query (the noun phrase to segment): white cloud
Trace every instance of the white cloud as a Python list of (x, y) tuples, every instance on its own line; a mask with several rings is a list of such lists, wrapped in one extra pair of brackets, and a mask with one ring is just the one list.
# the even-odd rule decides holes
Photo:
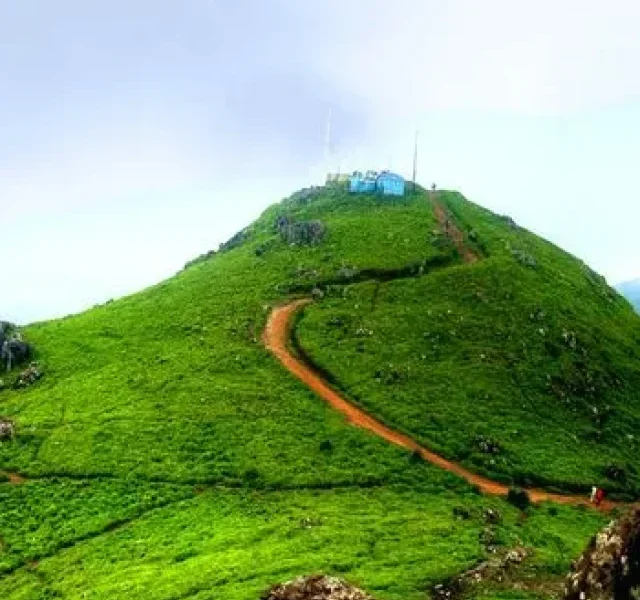
[(306, 50), (315, 67), (330, 81), (339, 81), (339, 87), (361, 97), (364, 109), (391, 117), (440, 109), (481, 109), (531, 114), (553, 114), (617, 103), (633, 95), (640, 96), (640, 79), (635, 76), (635, 67), (640, 61), (640, 4), (633, 0), (615, 0), (605, 3), (594, 0), (540, 0), (534, 3), (514, 2), (510, 0), (451, 0), (447, 2), (398, 0), (392, 3), (383, 0), (344, 3), (331, 0), (305, 3), (296, 8), (316, 23), (315, 34)]

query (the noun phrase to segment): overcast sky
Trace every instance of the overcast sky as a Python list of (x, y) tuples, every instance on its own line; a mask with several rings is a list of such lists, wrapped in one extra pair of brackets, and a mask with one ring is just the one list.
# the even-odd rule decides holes
[(586, 260), (613, 283), (640, 276), (640, 198), (638, 180), (640, 153), (640, 4), (637, 0), (541, 0), (525, 3), (508, 0), (303, 0), (148, 0), (69, 1), (0, 0), (0, 235), (4, 248), (0, 281), (0, 317), (25, 322), (67, 314), (141, 288), (174, 274), (188, 260), (213, 248), (255, 218), (265, 207), (300, 187), (322, 181), (325, 122), (331, 109), (334, 168), (384, 168), (410, 175), (414, 130), (420, 130), (419, 180), (461, 190), (469, 199), (506, 214)]

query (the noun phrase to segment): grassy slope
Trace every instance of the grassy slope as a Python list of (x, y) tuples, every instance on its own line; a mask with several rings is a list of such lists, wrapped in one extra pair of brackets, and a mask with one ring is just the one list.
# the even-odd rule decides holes
[[(354, 286), (347, 298), (333, 299), (310, 307), (298, 326), (298, 337), (304, 349), (356, 399), (373, 412), (445, 454), (500, 479), (583, 490), (596, 481), (609, 489), (638, 493), (640, 402), (640, 321), (625, 301), (579, 261), (526, 231), (508, 227), (505, 220), (467, 202), (457, 194), (443, 193), (440, 197), (488, 256), (478, 263), (438, 271), (419, 279)], [(493, 440), (501, 449), (498, 454), (483, 453), (476, 442), (479, 436)], [(537, 267), (524, 266), (513, 256), (514, 249), (535, 257)], [(626, 478), (606, 477), (605, 468), (612, 464), (625, 470)]]
[[(133, 593), (149, 598), (254, 598), (269, 584), (303, 572), (326, 570), (350, 577), (382, 598), (422, 598), (426, 587), (482, 558), (479, 534), (485, 527), (479, 516), (463, 523), (454, 517), (453, 507), (491, 505), (505, 512), (505, 522), (496, 534), (504, 544), (519, 538), (539, 549), (535, 567), (541, 575), (561, 572), (602, 519), (567, 508), (552, 516), (543, 508), (533, 511), (534, 529), (521, 525), (512, 509), (496, 499), (481, 499), (452, 476), (413, 461), (402, 451), (347, 425), (296, 381), (260, 346), (258, 339), (270, 305), (292, 289), (335, 278), (343, 265), (367, 269), (396, 269), (418, 261), (453, 260), (449, 246), (431, 243), (435, 219), (425, 197), (412, 197), (393, 205), (371, 197), (349, 198), (333, 192), (305, 205), (290, 201), (271, 208), (248, 231), (243, 245), (193, 266), (172, 279), (146, 291), (77, 316), (32, 326), (26, 333), (37, 348), (46, 377), (29, 390), (0, 392), (0, 412), (18, 420), (19, 440), (0, 445), (0, 469), (20, 471), (34, 480), (21, 487), (0, 484), (0, 586), (3, 598), (130, 598)], [(276, 214), (295, 213), (301, 218), (322, 218), (329, 228), (328, 238), (317, 248), (289, 248), (278, 239), (272, 227)]]

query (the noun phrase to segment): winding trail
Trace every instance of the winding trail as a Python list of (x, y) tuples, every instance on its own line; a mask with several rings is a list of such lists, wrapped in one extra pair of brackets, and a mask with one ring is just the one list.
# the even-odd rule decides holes
[(477, 254), (467, 246), (464, 235), (450, 216), (447, 211), (441, 203), (437, 201), (435, 192), (430, 192), (430, 198), (433, 205), (435, 215), (443, 231), (451, 240), (459, 253), (467, 263), (476, 263), (479, 259)]
[[(283, 365), (290, 372), (335, 409), (345, 415), (349, 423), (369, 431), (391, 443), (417, 453), (426, 461), (442, 469), (457, 475), (487, 494), (506, 496), (509, 490), (508, 486), (477, 474), (456, 463), (445, 458), (421, 445), (412, 438), (389, 427), (343, 397), (340, 393), (330, 386), (314, 368), (293, 354), (289, 349), (289, 339), (292, 328), (292, 320), (296, 313), (313, 301), (307, 298), (293, 300), (272, 310), (262, 337), (264, 345)], [(473, 263), (479, 260), (478, 256), (465, 245), (464, 235), (449, 218), (444, 208), (432, 197), (436, 217), (456, 246), (466, 262)], [(592, 506), (585, 496), (557, 494), (536, 488), (525, 489), (533, 502), (553, 501), (560, 504)], [(621, 503), (606, 500), (598, 507), (604, 511), (608, 511)]]

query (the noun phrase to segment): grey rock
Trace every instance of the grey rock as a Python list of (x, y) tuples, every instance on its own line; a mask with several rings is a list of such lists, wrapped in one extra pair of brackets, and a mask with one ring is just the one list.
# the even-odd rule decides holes
[(631, 600), (640, 593), (640, 508), (636, 507), (617, 521), (613, 521), (592, 538), (587, 548), (580, 558), (575, 562), (566, 582), (564, 600)]
[(535, 257), (521, 250), (517, 249), (512, 249), (512, 254), (517, 261), (526, 267), (535, 268), (538, 266), (537, 259), (536, 261)]
[(312, 245), (320, 243), (326, 235), (326, 227), (320, 220), (304, 221), (295, 221), (294, 217), (286, 216), (281, 216), (276, 219), (275, 228), (280, 234), (284, 242), (295, 245)]
[(11, 420), (0, 416), (0, 442), (5, 441), (9, 441), (15, 437), (15, 423)]
[(301, 577), (289, 582), (275, 586), (265, 594), (262, 595), (262, 600), (374, 600), (363, 591), (337, 578), (323, 575), (315, 575), (307, 577)]
[(19, 389), (31, 386), (43, 377), (43, 374), (37, 362), (33, 362), (27, 369), (21, 372), (14, 384), (14, 389)]

